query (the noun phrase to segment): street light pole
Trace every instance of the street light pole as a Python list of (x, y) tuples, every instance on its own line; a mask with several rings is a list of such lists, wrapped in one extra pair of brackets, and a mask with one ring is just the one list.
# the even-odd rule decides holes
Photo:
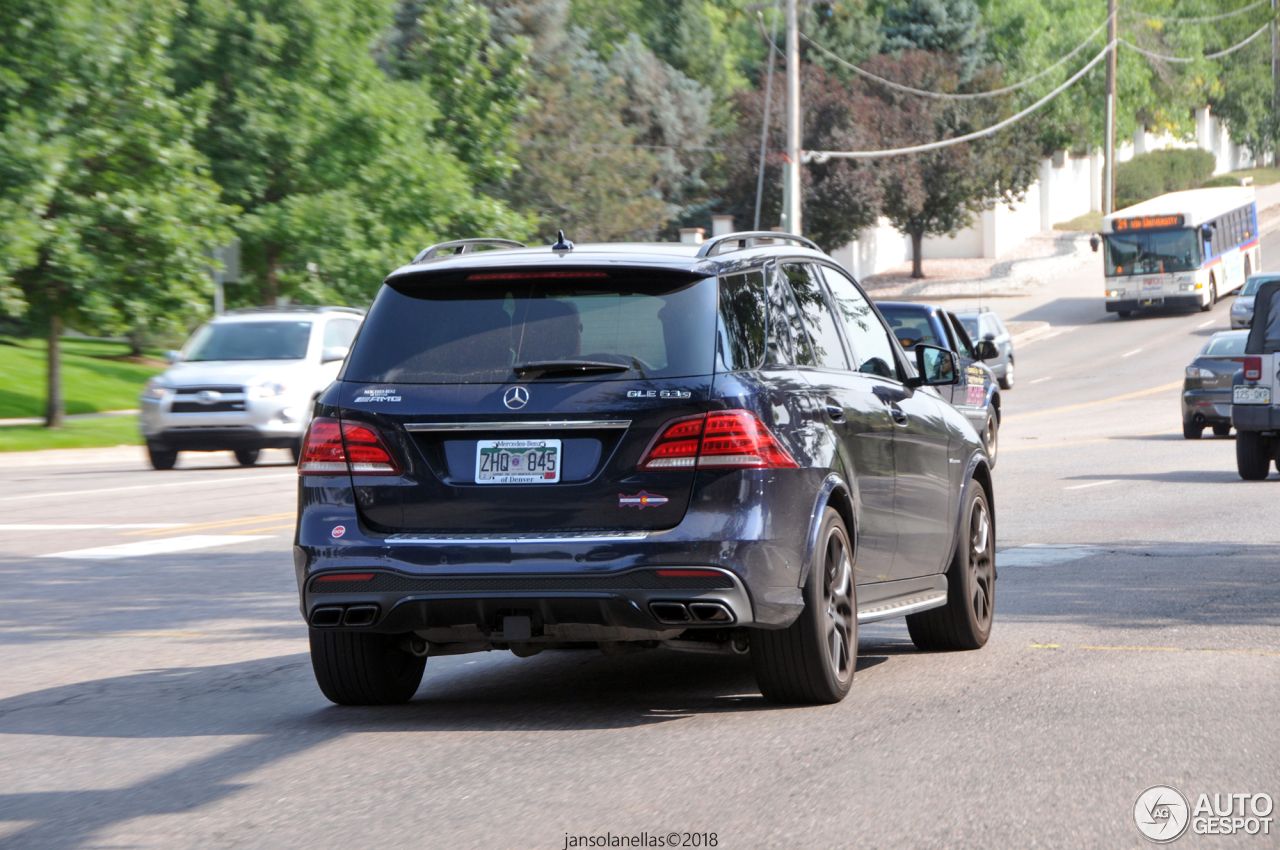
[(1105, 136), (1105, 164), (1103, 194), (1103, 212), (1108, 215), (1114, 212), (1115, 196), (1115, 155), (1116, 89), (1117, 19), (1117, 0), (1108, 0), (1108, 35), (1109, 51), (1106, 61)]
[(801, 122), (799, 38), (797, 0), (787, 0), (786, 11), (787, 32), (786, 37), (787, 105), (787, 154), (785, 186), (790, 190), (785, 192), (786, 202), (784, 230), (802, 236), (801, 136), (802, 132)]

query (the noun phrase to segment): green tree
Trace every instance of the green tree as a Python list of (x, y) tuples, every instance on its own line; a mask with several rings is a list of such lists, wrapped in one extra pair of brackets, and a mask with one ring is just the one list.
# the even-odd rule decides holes
[(884, 35), (881, 50), (889, 52), (915, 49), (923, 51), (948, 53), (955, 60), (962, 81), (968, 80), (985, 61), (986, 37), (979, 8), (973, 0), (893, 0), (885, 9), (882, 27)]
[(212, 163), (225, 201), (245, 209), (236, 226), (243, 243), (241, 299), (247, 290), (267, 304), (284, 295), (315, 300), (367, 301), (387, 272), (411, 258), (424, 244), (444, 238), (497, 234), (521, 237), (526, 225), (499, 202), (476, 195), (470, 173), (502, 173), (504, 162), (485, 163), (480, 147), (469, 147), (470, 169), (437, 134), (436, 123), (442, 116), (428, 86), (415, 81), (389, 80), (370, 49), (392, 29), (391, 0), (189, 0), (189, 14), (173, 40), (180, 91), (212, 90), (210, 120), (197, 141)]
[(207, 96), (202, 90), (175, 98), (168, 75), (170, 66), (164, 48), (180, 8), (176, 2), (117, 0), (89, 4), (72, 0), (16, 0), (0, 6), (0, 113), (0, 231), (0, 269), (6, 278), (3, 307), (48, 330), (47, 425), (59, 428), (63, 414), (59, 340), (66, 327), (104, 334), (179, 325), (189, 314), (203, 312), (210, 286), (205, 251), (229, 237), (223, 225), (234, 210), (217, 203), (217, 188), (191, 138), (203, 118)]

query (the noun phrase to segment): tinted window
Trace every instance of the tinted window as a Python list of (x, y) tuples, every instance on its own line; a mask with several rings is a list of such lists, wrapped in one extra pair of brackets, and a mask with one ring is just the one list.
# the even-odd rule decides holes
[(897, 378), (896, 360), (890, 334), (866, 298), (849, 277), (830, 267), (823, 267), (823, 274), (834, 300), (836, 308), (844, 324), (846, 337), (849, 341), (857, 370), (887, 378)]
[(359, 326), (359, 322), (354, 320), (332, 320), (326, 325), (323, 344), (324, 348), (348, 348), (354, 338)]
[(1241, 333), (1240, 335), (1224, 336), (1216, 336), (1210, 340), (1201, 353), (1205, 355), (1222, 356), (1234, 356), (1244, 354), (1245, 345), (1247, 340), (1248, 333)]
[(310, 338), (312, 322), (280, 321), (209, 323), (198, 330), (187, 345), (184, 359), (190, 361), (274, 360), (296, 360), (305, 358)]
[[(517, 380), (513, 366), (583, 360), (627, 366), (624, 371), (593, 374), (595, 380), (675, 377), (709, 374), (713, 369), (716, 281), (652, 273), (630, 274), (582, 271), (551, 277), (529, 277), (528, 273), (495, 273), (401, 281), (380, 291), (349, 361), (343, 379), (364, 382), (434, 383), (502, 383)], [(548, 379), (563, 380), (564, 375), (548, 375)]]
[(773, 284), (770, 288), (770, 324), (776, 341), (771, 347), (769, 362), (784, 365), (812, 366), (816, 364), (809, 341), (789, 286), (785, 284), (786, 277), (779, 268), (775, 271)]
[(723, 276), (719, 283), (719, 324), (717, 336), (719, 354), (726, 370), (732, 371), (758, 368), (764, 361), (766, 346), (766, 308), (763, 271), (753, 271), (747, 273)]
[(955, 338), (957, 345), (957, 350), (971, 359), (976, 359), (976, 354), (970, 338), (964, 327), (960, 323), (953, 315), (947, 314), (948, 319), (952, 325), (951, 329)]
[(808, 265), (788, 264), (782, 267), (790, 286), (812, 345), (816, 364), (826, 368), (846, 370), (850, 367), (845, 356), (843, 344), (814, 268)]
[[(973, 316), (959, 316), (959, 321), (971, 338), (979, 338), (981, 335), (978, 318)], [(983, 328), (984, 331), (990, 328)]]

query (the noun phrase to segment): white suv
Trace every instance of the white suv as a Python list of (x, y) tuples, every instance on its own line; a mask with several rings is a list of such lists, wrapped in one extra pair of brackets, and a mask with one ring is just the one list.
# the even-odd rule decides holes
[(316, 397), (334, 380), (363, 319), (363, 312), (349, 307), (256, 307), (231, 311), (201, 326), (179, 352), (171, 353), (172, 367), (146, 384), (141, 399), (141, 428), (154, 469), (171, 470), (180, 451), (233, 451), (240, 465), (253, 466), (263, 448), (291, 448), (296, 461)]

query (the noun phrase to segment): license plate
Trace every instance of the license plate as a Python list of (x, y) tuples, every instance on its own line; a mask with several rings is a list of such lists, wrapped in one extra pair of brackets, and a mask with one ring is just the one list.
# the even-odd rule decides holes
[(1142, 279), (1142, 291), (1160, 291), (1162, 288), (1162, 278), (1158, 277), (1152, 277)]
[(1233, 404), (1270, 404), (1270, 387), (1262, 386), (1246, 386), (1238, 385), (1233, 388)]
[(475, 481), (479, 484), (549, 484), (559, 482), (561, 473), (561, 440), (530, 439), (526, 440), (478, 440), (477, 448)]

